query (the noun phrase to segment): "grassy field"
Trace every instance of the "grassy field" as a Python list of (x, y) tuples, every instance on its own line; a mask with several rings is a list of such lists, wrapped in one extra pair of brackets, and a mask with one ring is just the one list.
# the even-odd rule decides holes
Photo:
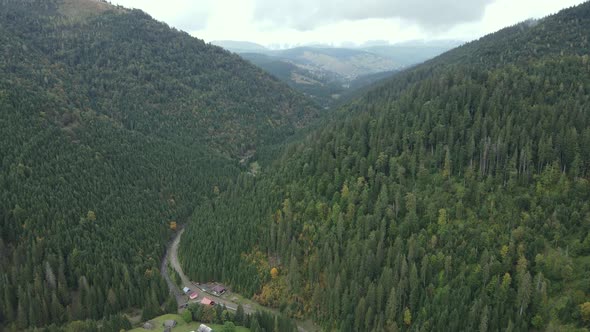
[[(167, 314), (155, 318), (151, 320), (155, 325), (153, 330), (147, 330), (140, 327), (131, 330), (128, 332), (162, 331), (163, 327), (162, 325), (164, 321), (169, 320), (174, 320), (177, 322), (177, 326), (171, 330), (174, 332), (184, 332), (197, 331), (197, 330), (201, 323), (197, 322), (192, 322), (188, 324), (183, 321), (180, 315), (172, 314)], [(205, 324), (210, 327), (215, 331), (222, 332), (223, 325), (211, 324)], [(240, 327), (236, 327), (236, 332), (247, 332), (251, 331), (247, 328), (239, 326)]]

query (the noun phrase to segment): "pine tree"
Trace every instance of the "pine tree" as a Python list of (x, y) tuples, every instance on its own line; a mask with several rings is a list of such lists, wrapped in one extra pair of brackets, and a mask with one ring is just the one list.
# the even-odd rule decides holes
[(24, 330), (29, 324), (28, 320), (27, 313), (22, 302), (20, 300), (17, 307), (17, 321), (16, 321), (18, 329)]
[(245, 316), (244, 311), (242, 304), (238, 304), (238, 305), (234, 319), (237, 325), (243, 325), (245, 320)]

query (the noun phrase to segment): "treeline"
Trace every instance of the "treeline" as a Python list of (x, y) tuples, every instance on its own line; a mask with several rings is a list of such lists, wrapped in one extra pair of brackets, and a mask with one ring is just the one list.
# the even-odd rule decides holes
[(36, 328), (30, 330), (34, 332), (40, 331), (47, 332), (106, 332), (130, 330), (132, 327), (131, 322), (123, 315), (117, 315), (109, 316), (100, 320), (93, 320), (75, 321), (62, 325), (52, 324), (42, 329)]
[(228, 322), (233, 323), (234, 325), (247, 327), (253, 332), (272, 332), (276, 331), (297, 332), (297, 327), (292, 320), (282, 315), (277, 315), (264, 311), (257, 311), (252, 314), (246, 314), (241, 304), (237, 308), (236, 312), (229, 311), (224, 305), (207, 306), (196, 303), (192, 303), (182, 314), (183, 319), (188, 323), (194, 321), (205, 323), (222, 324), (226, 327)]
[[(182, 264), (195, 280), (219, 279), (292, 317), (312, 317), (327, 330), (352, 331), (459, 331), (586, 330), (590, 321), (590, 232), (590, 182), (590, 113), (590, 81), (588, 56), (575, 52), (554, 53), (558, 45), (529, 57), (521, 57), (521, 49), (547, 40), (567, 43), (573, 38), (588, 38), (588, 3), (538, 22), (523, 40), (520, 30), (513, 27), (398, 76), (336, 114), (342, 117), (292, 146), (259, 178), (243, 173), (234, 184), (199, 208), (183, 237), (180, 250)], [(476, 65), (493, 58), (474, 59), (485, 48), (514, 51), (515, 56), (491, 65)], [(468, 58), (464, 63), (448, 60), (460, 55)], [(560, 29), (546, 30), (558, 23)], [(196, 263), (205, 261), (206, 269)]]

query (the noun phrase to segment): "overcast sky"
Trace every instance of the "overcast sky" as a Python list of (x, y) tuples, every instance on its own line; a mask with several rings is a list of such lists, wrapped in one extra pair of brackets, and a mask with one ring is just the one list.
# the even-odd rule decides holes
[(155, 18), (209, 42), (215, 40), (231, 40), (252, 41), (266, 46), (279, 47), (316, 43), (339, 45), (361, 44), (368, 41), (382, 40), (393, 43), (410, 40), (454, 39), (468, 41), (530, 18), (539, 18), (556, 12), (564, 8), (584, 2), (584, 0), (344, 0), (156, 0), (110, 0), (113, 4), (142, 9)]

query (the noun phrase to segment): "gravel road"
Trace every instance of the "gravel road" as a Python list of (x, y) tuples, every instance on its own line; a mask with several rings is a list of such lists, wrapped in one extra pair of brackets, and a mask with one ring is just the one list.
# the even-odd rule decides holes
[(176, 256), (180, 236), (185, 229), (181, 229), (176, 236), (172, 242), (168, 244), (167, 248), (166, 253), (162, 261), (160, 270), (161, 274), (166, 281), (168, 285), (171, 294), (175, 296), (177, 303), (178, 307), (179, 307), (187, 302), (187, 298), (175, 283), (171, 279), (168, 273), (167, 265), (172, 252), (175, 252), (174, 256)]

